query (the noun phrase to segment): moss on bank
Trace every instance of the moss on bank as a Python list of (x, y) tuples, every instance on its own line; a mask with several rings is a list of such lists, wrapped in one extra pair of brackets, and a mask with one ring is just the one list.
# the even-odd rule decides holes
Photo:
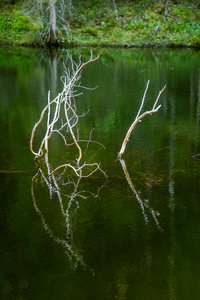
[(15, 45), (31, 44), (38, 43), (37, 39), (35, 37), (35, 33), (37, 29), (42, 24), (37, 24), (33, 22), (33, 20), (29, 17), (25, 15), (20, 12), (20, 7), (16, 5), (5, 5), (1, 7), (0, 12), (0, 44), (17, 44)]
[(72, 41), (75, 43), (85, 45), (89, 44), (121, 46), (127, 47), (138, 46), (200, 46), (200, 26), (199, 22), (200, 18), (200, 11), (196, 5), (187, 3), (179, 5), (175, 5), (170, 1), (166, 11), (162, 5), (155, 2), (150, 5), (148, 1), (141, 1), (137, 4), (130, 4), (125, 6), (118, 4), (118, 16), (116, 16), (114, 10), (110, 8), (104, 7), (100, 9), (82, 6), (82, 13), (78, 19), (78, 14), (72, 21), (73, 26), (71, 28)]
[[(77, 6), (74, 5), (70, 13), (68, 21), (70, 28), (67, 35), (61, 25), (58, 29), (58, 42), (60, 47), (73, 46), (102, 46), (125, 47), (200, 47), (200, 11), (197, 5), (185, 2), (181, 4), (175, 4), (171, 1), (169, 1), (167, 8), (157, 2), (151, 1), (141, 1), (137, 3), (126, 4), (122, 3), (117, 3), (117, 11), (115, 11), (111, 0), (109, 7), (98, 4), (91, 6), (89, 1), (85, 1)], [(22, 45), (40, 45), (41, 41), (36, 36), (36, 32), (42, 28), (44, 24), (34, 22), (33, 19), (21, 13), (21, 6), (6, 5), (2, 10), (0, 16), (0, 44), (6, 43)]]

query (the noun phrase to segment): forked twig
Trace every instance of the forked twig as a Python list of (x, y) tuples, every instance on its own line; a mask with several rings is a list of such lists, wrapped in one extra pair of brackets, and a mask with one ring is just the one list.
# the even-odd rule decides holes
[(130, 136), (132, 131), (138, 122), (141, 122), (142, 119), (148, 115), (151, 115), (157, 112), (161, 106), (162, 105), (157, 105), (159, 99), (166, 86), (166, 85), (164, 86), (162, 90), (160, 90), (156, 100), (151, 110), (149, 111), (147, 111), (140, 115), (141, 111), (143, 107), (146, 95), (150, 81), (148, 80), (143, 97), (141, 104), (136, 117), (134, 121), (129, 128), (127, 132), (123, 142), (120, 150), (118, 154), (118, 158), (121, 158), (125, 150), (127, 142), (128, 142)]

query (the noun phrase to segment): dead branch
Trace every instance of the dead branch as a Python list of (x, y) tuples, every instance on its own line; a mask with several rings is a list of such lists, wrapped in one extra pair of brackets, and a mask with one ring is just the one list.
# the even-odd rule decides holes
[(121, 157), (125, 151), (126, 145), (133, 130), (137, 123), (141, 122), (142, 119), (148, 115), (151, 115), (157, 112), (161, 106), (162, 105), (157, 105), (159, 99), (166, 86), (166, 84), (163, 88), (159, 93), (155, 102), (151, 110), (149, 111), (147, 111), (140, 115), (141, 111), (143, 107), (146, 95), (150, 81), (148, 80), (145, 90), (142, 100), (141, 104), (136, 117), (134, 121), (129, 128), (127, 132), (123, 142), (120, 150), (118, 154), (118, 158), (122, 158)]
[[(56, 133), (59, 134), (67, 147), (74, 146), (77, 151), (77, 155), (75, 163), (70, 161), (68, 157), (68, 162), (57, 167), (49, 173), (49, 176), (60, 169), (67, 168), (73, 170), (78, 177), (88, 177), (98, 170), (99, 170), (106, 176), (105, 172), (100, 168), (100, 164), (96, 163), (87, 164), (86, 162), (80, 163), (83, 156), (81, 145), (83, 142), (87, 143), (87, 148), (90, 143), (95, 143), (103, 146), (102, 144), (92, 140), (91, 137), (93, 129), (90, 131), (89, 138), (86, 140), (80, 139), (79, 131), (76, 127), (80, 117), (84, 117), (88, 112), (78, 115), (75, 98), (82, 93), (77, 94), (74, 87), (83, 88), (79, 83), (81, 77), (81, 73), (84, 67), (93, 62), (99, 59), (99, 56), (93, 58), (92, 51), (89, 60), (83, 63), (80, 55), (78, 62), (75, 62), (69, 54), (67, 55), (71, 65), (69, 69), (64, 65), (66, 75), (61, 77), (63, 88), (62, 92), (54, 99), (50, 101), (50, 91), (48, 94), (48, 103), (41, 112), (39, 120), (34, 126), (31, 134), (30, 143), (30, 151), (34, 154), (36, 159), (40, 157), (45, 153), (45, 157), (49, 150), (49, 142), (52, 135)], [(39, 146), (38, 151), (34, 150), (35, 135), (37, 130), (39, 131), (40, 126), (47, 114), (46, 131)], [(84, 168), (86, 172), (82, 173)]]
[[(33, 154), (37, 157), (43, 156), (43, 147), (47, 151), (46, 147), (49, 139), (53, 131), (55, 131), (54, 127), (60, 117), (61, 113), (61, 109), (64, 108), (65, 121), (60, 129), (57, 129), (57, 132), (64, 128), (67, 127), (67, 131), (71, 133), (71, 136), (79, 152), (78, 163), (80, 162), (82, 155), (81, 149), (78, 143), (72, 128), (78, 123), (78, 116), (72, 104), (72, 98), (75, 97), (73, 88), (79, 79), (79, 75), (83, 68), (89, 64), (99, 59), (99, 55), (94, 59), (91, 51), (91, 57), (87, 62), (83, 63), (80, 62), (77, 64), (73, 61), (71, 57), (69, 57), (72, 64), (72, 68), (73, 72), (71, 76), (69, 69), (68, 72), (65, 68), (66, 77), (62, 78), (63, 86), (63, 91), (54, 99), (50, 102), (50, 91), (48, 97), (48, 103), (42, 111), (40, 117), (38, 121), (34, 126), (32, 132), (30, 140), (30, 149)], [(47, 122), (47, 128), (46, 133), (39, 147), (38, 151), (33, 150), (33, 144), (36, 131), (43, 120), (46, 111), (48, 115)], [(52, 113), (52, 107), (54, 104), (56, 107)], [(51, 121), (51, 115), (53, 113), (52, 121)], [(70, 118), (70, 114), (72, 115)]]

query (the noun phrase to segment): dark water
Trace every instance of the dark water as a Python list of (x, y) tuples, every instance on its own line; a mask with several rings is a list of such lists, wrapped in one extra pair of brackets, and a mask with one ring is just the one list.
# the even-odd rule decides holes
[[(200, 152), (200, 52), (191, 49), (181, 50), (155, 50), (145, 49), (115, 50), (107, 49), (93, 52), (102, 54), (100, 60), (84, 69), (81, 80), (82, 85), (90, 87), (99, 86), (95, 91), (83, 90), (84, 94), (77, 99), (77, 111), (81, 114), (89, 109), (89, 113), (78, 124), (81, 138), (87, 139), (91, 129), (94, 128), (93, 139), (103, 144), (106, 148), (91, 143), (83, 159), (89, 162), (101, 162), (101, 168), (107, 172), (107, 179), (100, 171), (80, 180), (71, 172), (55, 177), (54, 186), (37, 167), (32, 154), (29, 149), (29, 142), (32, 129), (47, 101), (48, 90), (51, 89), (51, 99), (63, 89), (59, 78), (64, 73), (63, 62), (67, 56), (65, 52), (59, 53), (51, 59), (49, 53), (40, 50), (0, 48), (0, 136), (1, 140), (0, 155), (0, 212), (1, 232), (0, 249), (1, 253), (0, 274), (0, 285), (1, 299), (92, 299), (200, 299), (200, 160), (192, 157)], [(123, 156), (124, 170), (117, 158), (124, 136), (136, 115), (148, 78), (150, 83), (143, 112), (151, 108), (161, 88), (166, 84), (166, 89), (159, 100), (162, 106), (158, 113), (148, 117), (134, 129)], [(75, 158), (78, 152), (66, 150), (60, 138), (53, 140), (49, 157), (53, 168)], [(77, 49), (72, 51), (75, 60), (81, 53), (85, 61), (89, 56), (89, 49)], [(41, 135), (36, 138), (36, 144), (40, 143)]]

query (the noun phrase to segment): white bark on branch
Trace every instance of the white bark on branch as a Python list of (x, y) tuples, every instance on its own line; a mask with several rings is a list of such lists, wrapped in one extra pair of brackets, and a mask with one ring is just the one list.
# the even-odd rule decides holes
[[(100, 143), (91, 140), (91, 135), (93, 130), (90, 131), (89, 138), (85, 140), (80, 139), (78, 128), (76, 131), (76, 126), (79, 121), (79, 117), (82, 117), (86, 114), (78, 115), (77, 111), (75, 98), (77, 95), (74, 87), (82, 88), (79, 84), (82, 69), (89, 64), (99, 59), (99, 55), (94, 59), (91, 51), (90, 59), (83, 64), (79, 56), (79, 62), (75, 63), (72, 59), (72, 57), (68, 55), (71, 64), (71, 68), (65, 69), (65, 75), (61, 79), (63, 83), (63, 91), (54, 99), (50, 102), (50, 91), (48, 95), (48, 103), (42, 111), (38, 121), (33, 128), (30, 140), (30, 151), (34, 154), (36, 159), (40, 157), (45, 153), (48, 153), (49, 149), (49, 141), (53, 133), (58, 133), (62, 138), (66, 147), (74, 146), (78, 153), (77, 152), (76, 162), (69, 162), (70, 158), (68, 158), (68, 162), (61, 165), (55, 168), (52, 173), (64, 168), (69, 168), (73, 170), (78, 177), (88, 177), (98, 170), (99, 170), (106, 176), (105, 172), (101, 169), (99, 164), (95, 162), (91, 164), (85, 163), (80, 163), (83, 156), (81, 145), (82, 142), (87, 142), (87, 148), (90, 143), (95, 143), (101, 145)], [(33, 145), (35, 141), (35, 134), (44, 119), (45, 114), (47, 116), (46, 127), (46, 131), (37, 151), (34, 150)]]
[(149, 111), (147, 111), (140, 115), (141, 111), (143, 107), (146, 95), (150, 81), (148, 80), (146, 87), (141, 104), (136, 117), (134, 121), (129, 128), (127, 132), (123, 142), (120, 150), (118, 154), (118, 159), (119, 157), (120, 159), (124, 152), (125, 151), (126, 145), (133, 130), (137, 123), (142, 121), (141, 120), (146, 116), (149, 115), (151, 115), (157, 112), (161, 106), (162, 105), (157, 105), (159, 99), (166, 86), (166, 84), (163, 88), (159, 93), (155, 102), (151, 110)]

